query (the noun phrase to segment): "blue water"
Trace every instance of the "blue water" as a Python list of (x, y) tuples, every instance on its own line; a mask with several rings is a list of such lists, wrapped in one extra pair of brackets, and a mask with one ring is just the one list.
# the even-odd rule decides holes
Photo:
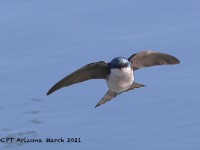
[[(54, 144), (44, 143), (0, 143), (0, 149), (62, 149), (69, 149), (73, 150), (82, 149), (93, 150), (112, 149), (119, 150), (123, 149), (152, 150), (200, 150), (200, 98), (199, 94), (200, 84), (199, 74), (200, 70), (199, 64), (200, 56), (200, 0), (173, 0), (163, 1), (153, 0), (149, 1), (141, 0), (84, 0), (52, 1), (46, 0), (24, 1), (0, 1), (0, 66), (1, 88), (0, 93), (1, 97), (0, 112), (0, 139), (7, 137), (34, 139), (57, 138), (81, 138), (81, 143), (58, 143)], [(60, 90), (46, 97), (47, 90), (59, 80), (68, 74), (88, 63), (101, 60), (108, 61), (117, 56), (128, 57), (132, 54), (145, 49), (156, 50), (174, 55), (180, 59), (181, 65), (155, 67), (142, 69), (135, 72), (136, 81), (148, 86), (119, 95), (115, 99), (96, 109), (94, 107), (108, 89), (104, 80), (89, 81)]]

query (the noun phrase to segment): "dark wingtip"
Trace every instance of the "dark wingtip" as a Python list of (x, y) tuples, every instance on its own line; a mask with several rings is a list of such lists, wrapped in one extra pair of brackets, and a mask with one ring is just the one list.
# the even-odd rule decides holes
[(50, 89), (46, 94), (47, 96), (51, 94), (52, 93), (53, 93), (52, 89)]
[(180, 60), (176, 57), (172, 55), (170, 55), (172, 58), (173, 63), (178, 64), (180, 63)]
[(180, 60), (177, 58), (176, 57), (177, 61), (177, 64), (180, 64)]
[(168, 65), (169, 64), (173, 64), (171, 65), (176, 64), (180, 64), (180, 60), (176, 57), (175, 56), (169, 55), (170, 56), (169, 59)]
[(172, 64), (180, 64), (180, 60), (178, 58), (174, 57), (174, 60)]
[(51, 94), (52, 93), (47, 92), (46, 94), (47, 96)]

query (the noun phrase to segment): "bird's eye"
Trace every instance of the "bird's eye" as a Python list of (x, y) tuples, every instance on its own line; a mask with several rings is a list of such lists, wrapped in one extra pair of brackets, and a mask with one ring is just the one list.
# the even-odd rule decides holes
[(115, 68), (119, 68), (118, 65), (115, 64), (114, 66)]

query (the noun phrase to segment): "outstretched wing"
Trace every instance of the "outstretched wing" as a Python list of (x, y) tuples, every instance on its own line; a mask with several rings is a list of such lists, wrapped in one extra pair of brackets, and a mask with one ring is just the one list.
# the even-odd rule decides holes
[(177, 58), (173, 56), (168, 54), (162, 53), (152, 51), (148, 51), (148, 50), (146, 51), (142, 51), (135, 54), (134, 54), (127, 59), (131, 62), (131, 65), (134, 71), (135, 70), (140, 69), (140, 68), (152, 66), (159, 65), (175, 64), (179, 64), (180, 62)]
[(48, 95), (61, 88), (64, 87), (74, 84), (78, 83), (91, 79), (105, 79), (110, 72), (110, 71), (109, 67), (107, 63), (103, 61), (101, 61), (97, 62), (91, 63), (77, 70), (64, 78), (54, 85), (47, 93), (47, 95)]

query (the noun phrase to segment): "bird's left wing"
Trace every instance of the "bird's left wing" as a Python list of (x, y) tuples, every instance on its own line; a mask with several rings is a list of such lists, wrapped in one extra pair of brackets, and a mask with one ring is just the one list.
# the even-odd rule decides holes
[(47, 93), (47, 95), (48, 95), (61, 88), (64, 87), (74, 84), (78, 83), (91, 79), (106, 79), (107, 75), (111, 72), (110, 71), (109, 67), (107, 63), (103, 61), (99, 61), (99, 62), (90, 63), (90, 64), (84, 66), (67, 76), (54, 85)]
[(140, 68), (153, 66), (158, 65), (176, 64), (177, 64), (181, 63), (180, 62), (177, 58), (171, 55), (163, 53), (153, 51), (145, 50), (147, 51), (142, 51), (135, 54), (134, 54), (127, 59), (131, 62), (131, 65), (134, 71), (135, 70), (140, 69)]

